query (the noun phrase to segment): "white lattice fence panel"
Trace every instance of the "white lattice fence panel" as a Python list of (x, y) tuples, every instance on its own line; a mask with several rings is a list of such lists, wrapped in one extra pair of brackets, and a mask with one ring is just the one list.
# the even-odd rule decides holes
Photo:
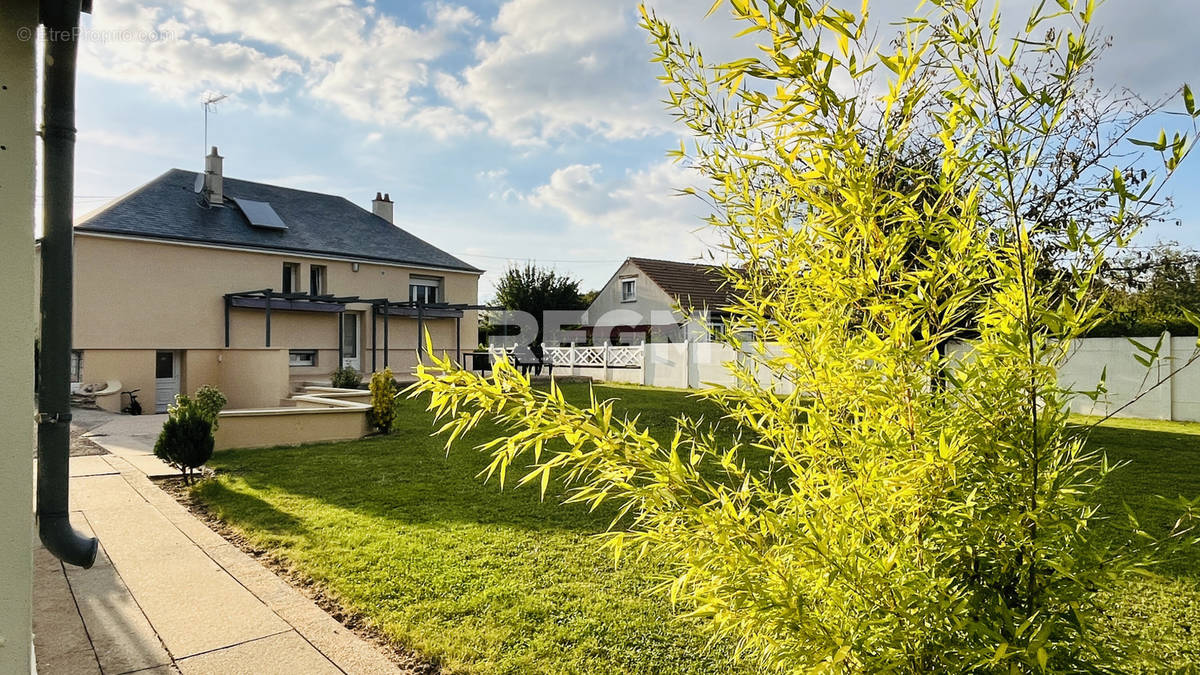
[(640, 346), (630, 346), (626, 347), (610, 347), (608, 351), (608, 363), (609, 367), (628, 368), (642, 367), (643, 363), (644, 348)]
[(544, 358), (547, 363), (557, 367), (569, 367), (571, 364), (571, 347), (546, 347), (544, 350)]
[(575, 361), (574, 365), (584, 367), (602, 367), (605, 365), (604, 360), (604, 347), (579, 347), (575, 349)]

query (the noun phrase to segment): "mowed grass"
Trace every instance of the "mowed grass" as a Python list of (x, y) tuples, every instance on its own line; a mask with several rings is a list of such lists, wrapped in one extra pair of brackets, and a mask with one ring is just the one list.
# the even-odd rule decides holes
[[(1127, 524), (1129, 519), (1122, 504), (1127, 505), (1147, 532), (1159, 536), (1170, 533), (1182, 508), (1167, 501), (1182, 497), (1194, 499), (1200, 496), (1200, 423), (1189, 423), (1113, 418), (1091, 431), (1089, 444), (1104, 451), (1111, 461), (1128, 463), (1111, 474), (1101, 494), (1106, 514), (1115, 526)], [(1114, 598), (1115, 621), (1140, 639), (1145, 651), (1137, 656), (1156, 656), (1165, 661), (1165, 672), (1200, 672), (1200, 546), (1183, 546), (1153, 570), (1159, 578), (1134, 582)], [(1078, 423), (1092, 425), (1094, 418), (1078, 417)]]
[[(562, 505), (562, 486), (551, 485), (543, 502), (536, 486), (514, 487), (521, 473), (510, 473), (503, 491), (495, 478), (486, 483), (478, 475), (490, 459), (473, 445), (500, 432), (487, 424), (446, 455), (443, 438), (431, 438), (432, 419), (417, 401), (404, 401), (395, 433), (354, 442), (218, 453), (209, 464), (220, 473), (193, 491), (213, 513), (260, 547), (268, 548), (332, 594), (345, 608), (364, 615), (390, 638), (438, 663), (448, 672), (489, 673), (696, 673), (751, 672), (735, 666), (729, 644), (711, 645), (696, 621), (679, 618), (661, 597), (650, 592), (663, 576), (659, 567), (649, 559), (616, 566), (597, 538), (616, 514), (604, 506), (591, 514), (584, 505)], [(685, 413), (717, 419), (717, 409), (674, 392), (641, 388), (596, 386), (597, 397), (621, 399), (618, 410), (637, 414), (667, 442), (673, 417)], [(587, 385), (565, 385), (567, 396), (581, 404), (589, 398)]]
[[(562, 505), (562, 487), (553, 485), (542, 502), (535, 487), (500, 486), (477, 477), (490, 458), (472, 449), (473, 445), (500, 432), (487, 424), (447, 455), (440, 438), (431, 438), (432, 420), (418, 401), (405, 401), (394, 435), (344, 443), (218, 453), (210, 463), (219, 474), (193, 491), (219, 518), (317, 583), (349, 610), (364, 615), (390, 639), (440, 664), (449, 673), (720, 673), (753, 671), (735, 663), (728, 643), (710, 644), (697, 622), (679, 617), (662, 597), (651, 592), (664, 571), (650, 559), (614, 565), (595, 539), (614, 515), (607, 507), (590, 513), (581, 505)], [(1094, 432), (1090, 439), (1113, 459), (1131, 463), (1114, 474), (1103, 498), (1114, 515), (1127, 502), (1151, 531), (1165, 532), (1172, 521), (1171, 509), (1152, 496), (1200, 496), (1200, 424), (1112, 420)], [(1189, 549), (1160, 568), (1161, 579), (1136, 582), (1115, 599), (1116, 622), (1140, 635), (1147, 648), (1179, 670), (1200, 662), (1200, 552)], [(637, 415), (663, 443), (670, 439), (674, 417), (683, 414), (715, 421), (720, 413), (714, 406), (676, 391), (597, 384), (597, 397), (617, 399), (617, 412)], [(567, 398), (583, 403), (589, 398), (587, 385), (566, 385)]]

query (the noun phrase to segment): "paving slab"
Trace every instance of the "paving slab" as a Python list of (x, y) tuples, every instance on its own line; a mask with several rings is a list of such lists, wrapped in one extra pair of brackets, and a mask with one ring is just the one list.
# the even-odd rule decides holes
[(400, 671), (385, 654), (336, 621), (296, 589), (215, 532), (146, 476), (178, 474), (152, 456), (153, 441), (164, 417), (160, 416), (117, 416), (93, 429), (88, 436), (112, 454), (72, 459), (71, 502), (73, 524), (82, 531), (90, 531), (102, 542), (96, 565), (90, 571), (64, 567), (41, 549), (35, 574), (35, 629), (42, 632), (37, 641), (39, 667), (46, 673), (150, 673), (395, 673)]
[(343, 671), (335, 666), (294, 630), (179, 660), (178, 666), (183, 675), (294, 675), (301, 673), (308, 675), (341, 675)]
[(397, 667), (377, 649), (364, 641), (328, 614), (311, 603), (290, 605), (279, 608), (278, 613), (301, 633), (305, 638), (346, 672), (358, 675), (383, 675), (397, 672)]
[(119, 472), (106, 462), (103, 455), (91, 455), (89, 456), (78, 456), (70, 457), (69, 464), (70, 469), (69, 474), (72, 478), (96, 475), (115, 474)]
[(98, 445), (110, 454), (105, 459), (110, 462), (116, 457), (127, 461), (142, 473), (151, 477), (166, 477), (179, 475), (179, 472), (154, 456), (153, 450), (158, 434), (168, 415), (154, 415), (132, 416), (125, 415), (115, 417), (83, 434), (84, 438)]
[[(150, 504), (142, 500), (119, 508), (88, 512), (88, 519), (125, 583), (169, 650), (177, 659), (287, 630), (289, 626), (192, 543)], [(104, 477), (83, 480), (96, 481)]]
[(145, 455), (128, 455), (123, 458), (144, 475), (153, 478), (177, 477), (181, 475), (180, 471), (172, 467), (151, 454)]
[[(127, 673), (171, 665), (173, 661), (144, 614), (112, 565), (102, 542), (95, 564), (89, 570), (65, 565), (66, 574), (103, 673)], [(72, 519), (80, 534), (91, 535), (92, 531), (84, 515), (78, 512)]]
[(100, 674), (101, 670), (70, 587), (63, 572), (63, 565), (43, 547), (38, 546), (34, 553), (35, 567), (33, 598), (34, 613), (33, 622), (35, 657), (39, 671), (45, 673)]

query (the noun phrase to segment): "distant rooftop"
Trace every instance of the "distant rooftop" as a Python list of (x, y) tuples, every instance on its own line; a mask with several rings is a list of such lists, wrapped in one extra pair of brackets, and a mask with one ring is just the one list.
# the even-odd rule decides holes
[(627, 260), (634, 264), (649, 278), (683, 307), (695, 309), (717, 309), (731, 305), (733, 301), (733, 295), (719, 266), (643, 258), (632, 257)]
[(342, 197), (223, 177), (224, 207), (209, 206), (195, 187), (202, 182), (202, 174), (174, 168), (76, 223), (77, 231), (117, 234), (168, 240), (362, 259), (471, 272), (483, 272)]

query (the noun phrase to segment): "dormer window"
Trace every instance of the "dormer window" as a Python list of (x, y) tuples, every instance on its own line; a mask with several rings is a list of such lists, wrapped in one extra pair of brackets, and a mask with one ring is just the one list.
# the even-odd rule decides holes
[(620, 285), (622, 302), (632, 302), (636, 301), (636, 278), (627, 278), (621, 280)]

